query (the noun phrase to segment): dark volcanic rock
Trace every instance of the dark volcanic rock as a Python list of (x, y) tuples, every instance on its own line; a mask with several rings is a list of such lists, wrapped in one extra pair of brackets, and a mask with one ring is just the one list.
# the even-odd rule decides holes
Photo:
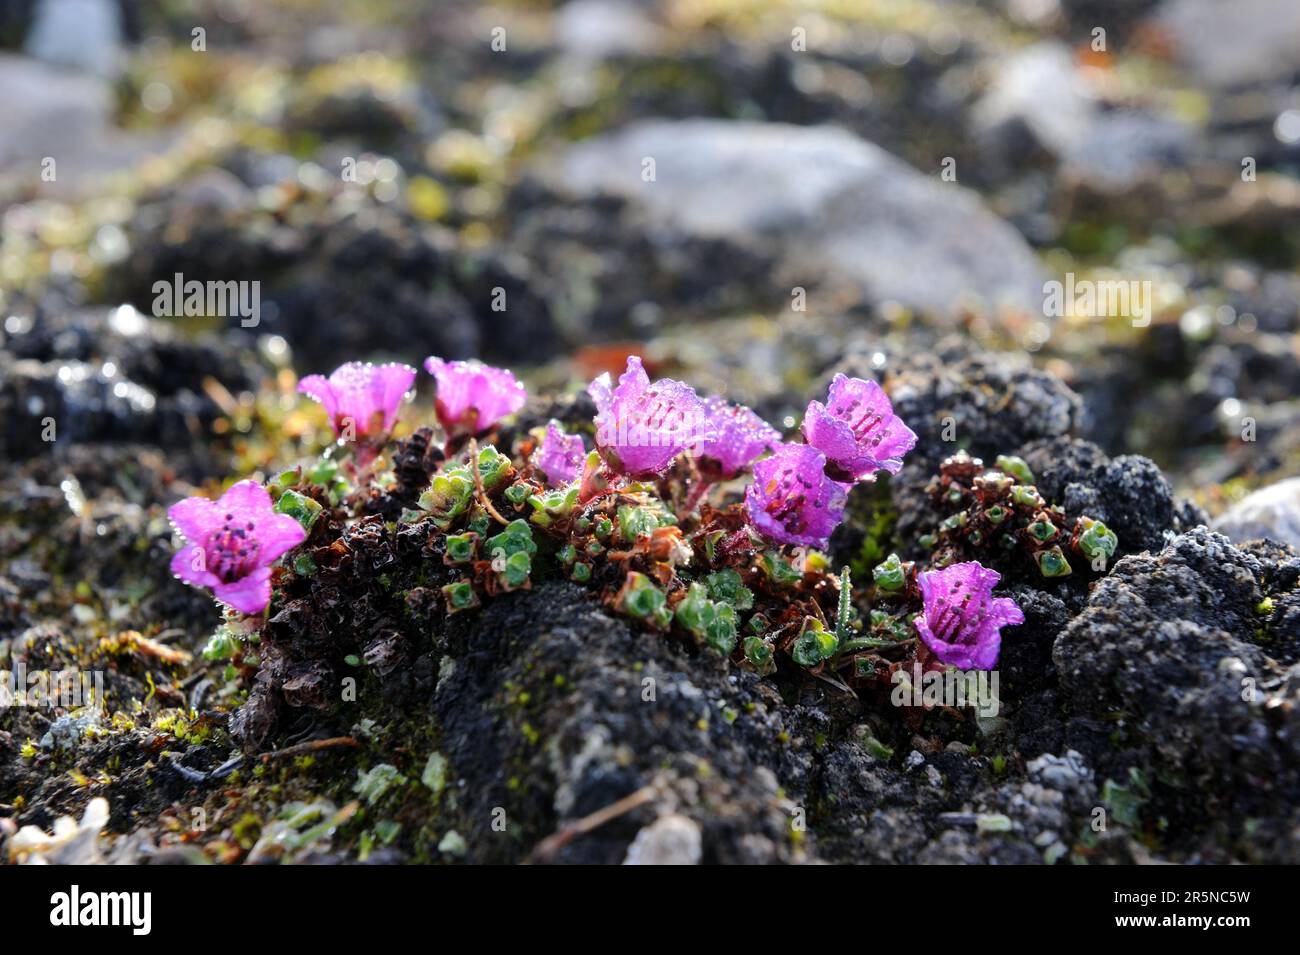
[[(681, 813), (701, 825), (703, 862), (789, 862), (804, 858), (790, 834), (793, 804), (779, 797), (778, 786), (801, 788), (808, 758), (778, 739), (783, 730), (798, 736), (777, 696), (753, 675), (730, 668), (723, 659), (703, 653), (692, 657), (674, 643), (607, 614), (578, 586), (560, 583), (492, 603), (482, 614), (449, 624), (451, 659), (445, 662), (434, 704), (444, 730), (444, 750), (464, 784), (470, 843), (483, 849), (483, 861), (516, 861), (521, 848), (648, 785), (659, 788), (653, 803), (574, 841), (550, 858), (567, 862), (620, 862), (639, 828), (667, 810)], [(499, 805), (525, 836), (521, 847), (491, 831), (493, 809)]]
[[(1112, 736), (1097, 738), (1089, 760), (1116, 781), (1126, 779), (1131, 768), (1144, 776), (1154, 791), (1149, 818), (1167, 817), (1171, 838), (1182, 847), (1196, 846), (1209, 859), (1227, 859), (1230, 841), (1242, 839), (1245, 826), (1257, 827), (1249, 842), (1258, 857), (1296, 862), (1295, 843), (1283, 834), (1295, 827), (1300, 799), (1300, 668), (1287, 669), (1270, 655), (1272, 622), (1261, 611), (1271, 591), (1290, 606), (1295, 589), (1289, 567), (1281, 574), (1274, 558), (1240, 551), (1221, 536), (1200, 527), (1178, 537), (1159, 554), (1126, 557), (1092, 592), (1087, 608), (1058, 637), (1053, 653), (1065, 694), (1076, 714), (1111, 721)], [(1274, 833), (1275, 839), (1261, 838), (1259, 830)]]
[[(1109, 459), (1096, 445), (1069, 436), (1080, 424), (1081, 399), (1052, 374), (1032, 368), (1006, 356), (985, 353), (961, 357), (964, 348), (950, 350), (941, 344), (935, 354), (910, 358), (899, 373), (886, 381), (896, 411), (918, 435), (918, 443), (890, 488), (900, 516), (896, 535), (906, 549), (932, 530), (946, 514), (935, 508), (924, 488), (943, 460), (961, 448), (991, 465), (998, 454), (1018, 454), (1026, 460), (1046, 501), (1063, 507), (1071, 519), (1084, 515), (1104, 522), (1119, 536), (1121, 554), (1162, 547), (1166, 531), (1179, 531), (1205, 520), (1199, 510), (1176, 500), (1169, 484), (1153, 461), (1132, 454)], [(1067, 587), (1077, 599), (1083, 595), (1077, 581), (1067, 578)], [(852, 366), (841, 369), (850, 374), (865, 372)], [(1042, 585), (1037, 576), (1028, 583)]]
[(261, 331), (281, 333), (289, 342), (301, 367), (316, 371), (367, 356), (400, 356), (407, 360), (433, 354), (451, 358), (481, 356), (500, 361), (541, 360), (559, 345), (547, 303), (539, 295), (527, 263), (498, 249), (462, 250), (449, 231), (424, 224), (407, 214), (367, 198), (331, 193), (297, 193), (273, 213), (234, 202), (221, 210), (195, 206), (193, 182), (185, 182), (141, 205), (129, 229), (135, 252), (114, 276), (112, 293), (144, 310), (152, 308), (154, 283), (180, 274), (188, 281), (260, 281)]
[[(1007, 355), (987, 353), (965, 354), (970, 348), (949, 342), (940, 343), (933, 353), (910, 356), (897, 375), (885, 382), (896, 412), (918, 435), (918, 445), (906, 460), (910, 468), (931, 474), (942, 460), (961, 448), (990, 462), (999, 453), (1011, 453), (1034, 439), (1057, 437), (1077, 430), (1082, 406), (1079, 397), (1051, 373), (1032, 368), (1027, 361)], [(842, 368), (846, 374), (862, 374), (865, 369)]]
[(210, 377), (232, 393), (253, 389), (266, 371), (256, 360), (253, 337), (238, 330), (189, 340), (165, 322), (150, 319), (128, 307), (114, 310), (89, 309), (56, 315), (44, 314), (12, 326), (9, 335), (0, 336), (0, 417), (7, 423), (0, 431), (0, 456), (11, 460), (49, 453), (75, 443), (141, 443), (184, 450), (189, 458), (199, 453), (222, 409), (202, 389), (203, 380)]
[(1055, 438), (1031, 443), (1020, 450), (1034, 473), (1039, 490), (1047, 500), (1060, 504), (1072, 519), (1084, 514), (1107, 524), (1120, 538), (1120, 554), (1146, 550), (1159, 550), (1163, 544), (1165, 532), (1176, 527), (1176, 507), (1172, 489), (1158, 467), (1147, 458), (1131, 454), (1109, 459), (1097, 446), (1085, 441), (1063, 438)]

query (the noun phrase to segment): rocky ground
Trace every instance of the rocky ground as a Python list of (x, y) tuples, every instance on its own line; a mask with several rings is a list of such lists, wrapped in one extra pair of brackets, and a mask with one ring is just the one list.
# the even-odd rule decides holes
[[(40, 4), (0, 2), (0, 83), (28, 91), (0, 121), (0, 668), (103, 673), (105, 706), (0, 709), (0, 859), (31, 859), (17, 835), (107, 801), (107, 818), (88, 813), (81, 838), (53, 838), (36, 853), (57, 861), (378, 862), (1295, 862), (1300, 860), (1300, 258), (1294, 225), (1300, 212), (1300, 22), (1288, 0), (1249, 0), (1250, 17), (1209, 0), (838, 4), (582, 0), (531, 7), (466, 3), (231, 6), (116, 4), (118, 42), (83, 16), (79, 43), (19, 53)], [(946, 515), (926, 487), (951, 454), (1021, 456), (1046, 500), (1114, 529), (1121, 549), (1106, 569), (1053, 580), (1011, 562), (999, 569), (1027, 620), (1004, 635), (998, 715), (939, 708), (919, 713), (793, 670), (764, 678), (690, 642), (643, 628), (557, 578), (453, 616), (408, 596), (397, 618), (370, 539), (343, 529), (354, 596), (315, 650), (273, 621), (259, 650), (220, 653), (222, 616), (208, 595), (172, 579), (168, 506), (184, 496), (316, 460), (329, 438), (322, 413), (294, 392), (297, 376), (361, 358), (481, 357), (519, 372), (532, 395), (506, 441), (551, 417), (583, 426), (594, 411), (581, 386), (635, 352), (655, 371), (746, 403), (788, 434), (837, 371), (881, 381), (920, 442), (894, 480), (856, 490), (830, 556), (863, 580), (888, 553), (923, 558), (923, 539)], [(1043, 283), (1069, 274), (1094, 280), (1137, 275), (1152, 282), (1151, 314), (1044, 316)], [(222, 315), (156, 317), (154, 283), (174, 276), (261, 283), (257, 324)], [(354, 698), (315, 706), (304, 667), (357, 657)], [(425, 558), (396, 536), (383, 544), (412, 573)], [(433, 419), (423, 384), (400, 434)]]

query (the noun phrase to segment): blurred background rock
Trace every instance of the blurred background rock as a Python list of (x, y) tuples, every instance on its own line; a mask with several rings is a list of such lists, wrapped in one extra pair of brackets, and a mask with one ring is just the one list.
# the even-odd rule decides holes
[[(809, 385), (844, 355), (866, 355), (879, 376), (949, 336), (1049, 370), (1084, 397), (1080, 433), (1109, 452), (1151, 455), (1179, 487), (1215, 512), (1300, 463), (1297, 255), (1300, 251), (1300, 14), (1291, 0), (1119, 2), (1115, 0), (574, 0), (570, 2), (249, 2), (245, 0), (3, 0), (0, 4), (0, 222), (0, 359), (13, 433), (33, 428), (23, 409), (83, 406), (61, 390), (56, 335), (127, 304), (148, 317), (159, 279), (261, 282), (261, 324), (235, 334), (231, 317), (163, 319), (233, 363), (257, 357), (258, 337), (301, 373), (359, 357), (477, 356), (521, 367), (537, 384), (570, 384), (619, 363), (630, 348), (707, 389), (726, 388), (779, 419), (797, 413)], [(1151, 326), (1136, 329), (1126, 316), (1046, 316), (1042, 283), (1072, 273), (1079, 278), (1153, 280)], [(125, 373), (118, 338), (93, 336), (76, 360)], [(10, 453), (51, 453), (31, 436), (3, 441)], [(249, 382), (216, 380), (236, 398)]]

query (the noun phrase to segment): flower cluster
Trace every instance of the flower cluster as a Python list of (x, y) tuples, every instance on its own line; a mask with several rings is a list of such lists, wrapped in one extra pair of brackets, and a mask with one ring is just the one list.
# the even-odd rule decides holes
[[(752, 410), (715, 394), (703, 399), (683, 381), (651, 378), (639, 356), (631, 356), (616, 384), (608, 373), (592, 381), (594, 451), (588, 451), (583, 423), (550, 421), (503, 450), (477, 441), (526, 404), (527, 392), (511, 372), (474, 361), (425, 360), (435, 385), (434, 414), (442, 429), (443, 451), (437, 455), (433, 427), (420, 428), (387, 455), (383, 450), (417, 375), (409, 365), (347, 363), (328, 376), (307, 376), (299, 389), (324, 405), (335, 434), (354, 446), (352, 463), (327, 456), (313, 467), (287, 470), (267, 486), (242, 480), (216, 501), (192, 497), (171, 508), (172, 521), (189, 543), (173, 558), (173, 571), (242, 614), (261, 614), (279, 593), (280, 611), (265, 627), (297, 615), (316, 590), (300, 581), (334, 579), (349, 554), (370, 568), (385, 567), (383, 592), (330, 602), (329, 619), (384, 602), (399, 586), (398, 553), (414, 560), (400, 607), (382, 613), (390, 622), (427, 606), (428, 583), (436, 579), (447, 614), (471, 610), (487, 599), (531, 586), (535, 575), (556, 573), (600, 591), (608, 605), (657, 629), (678, 631), (766, 675), (786, 658), (798, 666), (868, 686), (906, 658), (966, 668), (989, 668), (998, 658), (1002, 627), (1024, 621), (1013, 601), (991, 595), (1000, 575), (972, 561), (918, 571), (894, 557), (876, 568), (871, 615), (858, 615), (848, 571), (834, 576), (823, 549), (842, 520), (853, 484), (898, 471), (918, 438), (896, 415), (878, 383), (836, 375), (825, 401), (809, 402), (800, 440), (790, 441)], [(360, 656), (390, 665), (401, 656), (401, 634), (386, 628)], [(716, 505), (701, 503), (715, 484), (738, 479), (753, 471), (742, 497)], [(299, 546), (291, 566), (275, 570), (275, 561)]]
[[(328, 376), (308, 375), (299, 382), (298, 390), (324, 405), (336, 436), (350, 442), (381, 442), (392, 432), (401, 405), (411, 390), (418, 372), (412, 367), (398, 363), (379, 365), (349, 361)], [(522, 407), (527, 397), (523, 385), (507, 370), (490, 367), (476, 361), (448, 361), (429, 356), (424, 368), (436, 379), (435, 412), (448, 440), (469, 435), (481, 435)]]
[[(211, 589), (218, 600), (244, 614), (260, 614), (270, 604), (272, 565), (280, 556), (302, 543), (308, 535), (303, 525), (316, 514), (305, 505), (320, 505), (299, 495), (273, 503), (269, 491), (255, 481), (246, 480), (233, 485), (217, 502), (194, 496), (177, 503), (168, 511), (173, 525), (191, 543), (175, 555), (171, 564), (174, 575), (188, 583)], [(418, 372), (407, 364), (347, 362), (326, 377), (312, 374), (301, 379), (297, 390), (323, 405), (336, 437), (358, 446), (359, 460), (372, 461), (373, 448), (387, 440), (397, 420), (400, 406), (410, 393)], [(424, 366), (436, 380), (435, 411), (449, 442), (458, 437), (481, 435), (522, 407), (527, 397), (523, 386), (510, 372), (473, 361), (446, 361), (430, 356)], [(294, 507), (304, 507), (304, 512), (296, 515)]]
[(802, 429), (807, 445), (784, 444), (756, 472), (757, 479), (747, 492), (746, 502), (752, 522), (769, 538), (780, 543), (825, 546), (832, 531), (841, 522), (848, 491), (855, 482), (874, 479), (876, 472), (896, 473), (901, 469), (903, 456), (915, 446), (918, 437), (894, 414), (888, 397), (876, 382), (836, 374), (831, 384), (827, 404), (814, 400), (808, 405)]

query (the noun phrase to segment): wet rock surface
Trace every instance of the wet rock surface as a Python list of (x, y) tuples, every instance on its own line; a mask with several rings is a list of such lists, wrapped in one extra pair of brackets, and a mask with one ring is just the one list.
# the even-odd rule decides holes
[(253, 337), (236, 332), (191, 339), (129, 307), (110, 310), (92, 309), (43, 314), (38, 317), (14, 316), (7, 323), (0, 355), (0, 412), (7, 424), (0, 436), (0, 454), (13, 461), (61, 451), (71, 444), (143, 443), (190, 453), (199, 451), (224, 410), (203, 387), (205, 381), (217, 381), (226, 393), (253, 390), (267, 374), (266, 364), (258, 360)]

